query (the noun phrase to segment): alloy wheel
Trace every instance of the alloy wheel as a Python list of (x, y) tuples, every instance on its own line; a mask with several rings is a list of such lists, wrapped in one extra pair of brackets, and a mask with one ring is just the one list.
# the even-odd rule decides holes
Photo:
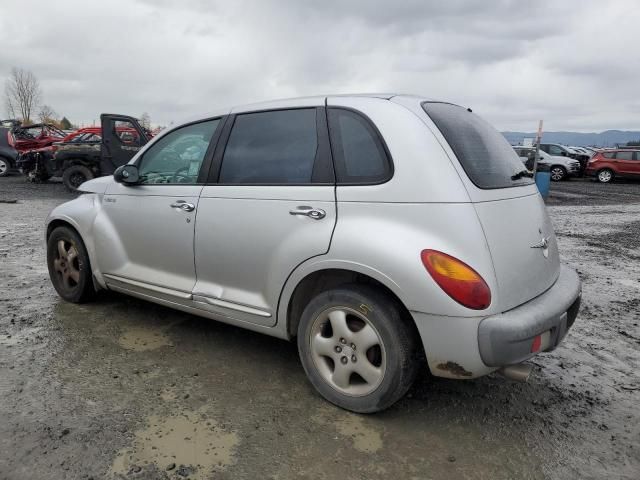
[(612, 173), (608, 170), (604, 170), (598, 173), (598, 180), (601, 182), (606, 183), (612, 180)]
[(6, 160), (0, 158), (0, 176), (2, 176), (4, 174), (9, 170), (9, 166)]
[(341, 393), (351, 396), (362, 396), (370, 394), (381, 384), (386, 368), (386, 354), (380, 335), (370, 321), (361, 313), (347, 307), (334, 307), (324, 311), (314, 320), (309, 340), (311, 356), (317, 370), (323, 379), (333, 388)]
[(80, 281), (80, 272), (78, 255), (78, 251), (75, 245), (69, 241), (63, 240), (59, 240), (57, 244), (57, 249), (53, 264), (55, 272), (57, 273), (65, 289), (71, 290), (77, 287)]
[(556, 168), (551, 169), (551, 179), (555, 181), (559, 181), (563, 179), (565, 175), (564, 171), (563, 169), (559, 167), (554, 167)]

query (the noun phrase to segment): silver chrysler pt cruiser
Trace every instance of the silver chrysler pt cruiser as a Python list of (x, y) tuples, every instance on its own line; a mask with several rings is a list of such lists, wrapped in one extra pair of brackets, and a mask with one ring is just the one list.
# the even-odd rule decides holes
[[(100, 288), (117, 291), (187, 312), (285, 339), (297, 339), (300, 359), (311, 383), (324, 398), (343, 408), (357, 412), (374, 412), (387, 408), (404, 395), (425, 362), (433, 375), (466, 380), (500, 370), (510, 377), (527, 376), (524, 360), (558, 346), (575, 320), (580, 305), (581, 283), (575, 271), (560, 264), (556, 240), (542, 199), (532, 178), (502, 135), (466, 107), (409, 95), (327, 95), (276, 101), (227, 109), (169, 128), (145, 145), (129, 163), (117, 169), (113, 176), (94, 179), (81, 185), (83, 195), (52, 210), (46, 225), (48, 266), (52, 283), (61, 297), (70, 302), (88, 302)], [(105, 152), (115, 158), (129, 147), (115, 137)]]

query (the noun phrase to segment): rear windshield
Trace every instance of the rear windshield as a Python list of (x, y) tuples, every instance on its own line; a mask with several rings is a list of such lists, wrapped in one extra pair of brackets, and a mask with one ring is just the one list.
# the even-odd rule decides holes
[(460, 162), (470, 180), (478, 187), (484, 189), (492, 189), (513, 187), (533, 184), (533, 179), (527, 175), (523, 176), (524, 165), (512, 147), (503, 136), (485, 121), (465, 108), (447, 103), (429, 102), (423, 102), (422, 107), (439, 129)]

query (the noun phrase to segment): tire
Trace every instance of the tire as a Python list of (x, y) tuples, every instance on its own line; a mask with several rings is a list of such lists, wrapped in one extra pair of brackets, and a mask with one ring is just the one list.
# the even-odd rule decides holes
[(300, 321), (297, 340), (300, 359), (310, 382), (326, 400), (344, 409), (359, 413), (371, 413), (386, 409), (402, 398), (414, 381), (418, 367), (418, 335), (414, 327), (401, 313), (401, 307), (381, 290), (363, 285), (348, 285), (340, 288), (323, 292), (312, 299), (303, 312)]
[(602, 169), (597, 172), (596, 177), (597, 181), (601, 183), (609, 183), (613, 181), (615, 175), (613, 171), (611, 169), (605, 168), (606, 169)]
[(88, 255), (82, 240), (76, 232), (68, 227), (61, 226), (54, 229), (47, 241), (47, 263), (51, 281), (56, 291), (64, 300), (74, 303), (83, 303), (91, 300), (96, 294), (92, 278), (92, 272)]
[(12, 165), (10, 161), (4, 157), (0, 157), (0, 177), (4, 177), (9, 175), (12, 169)]
[(552, 181), (561, 181), (567, 178), (567, 172), (565, 168), (561, 166), (557, 165), (553, 165), (550, 169), (550, 177)]
[(64, 170), (62, 179), (65, 186), (69, 191), (73, 192), (77, 192), (80, 185), (86, 181), (93, 179), (94, 175), (92, 171), (88, 168), (82, 165), (72, 165)]

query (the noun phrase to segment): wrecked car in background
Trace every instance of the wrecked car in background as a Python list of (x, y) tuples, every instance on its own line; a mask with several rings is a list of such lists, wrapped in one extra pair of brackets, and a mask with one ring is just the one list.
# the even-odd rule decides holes
[(61, 140), (43, 148), (35, 149), (21, 154), (17, 162), (20, 169), (31, 181), (45, 181), (53, 176), (61, 177), (66, 188), (71, 191), (76, 191), (79, 185), (88, 180), (104, 175), (111, 175), (117, 167), (128, 162), (135, 154), (151, 137), (150, 133), (143, 128), (135, 118), (117, 114), (102, 114), (101, 119), (101, 127), (82, 128), (68, 135)]
[(0, 178), (9, 175), (11, 171), (16, 167), (16, 162), (18, 155), (18, 151), (10, 144), (11, 128), (0, 126)]

